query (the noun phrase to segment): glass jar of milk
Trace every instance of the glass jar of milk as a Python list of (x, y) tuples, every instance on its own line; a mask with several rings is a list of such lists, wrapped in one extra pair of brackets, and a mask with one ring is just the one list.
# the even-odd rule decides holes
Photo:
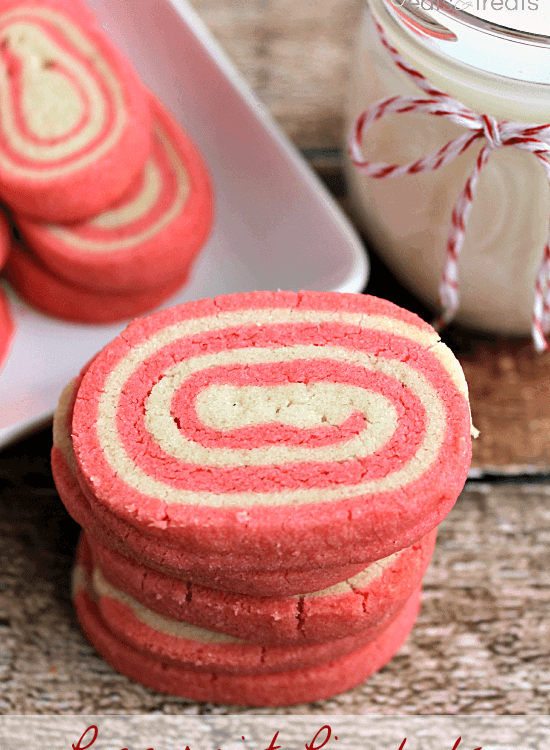
[[(413, 68), (421, 72), (431, 83), (477, 113), (505, 121), (530, 124), (550, 123), (550, 6), (547, 0), (368, 0), (353, 64), (348, 113), (348, 130), (362, 111), (380, 99), (396, 95), (427, 97), (396, 65), (382, 44), (373, 18), (377, 20), (389, 41)], [(528, 335), (531, 329), (535, 284), (550, 226), (550, 188), (545, 171), (535, 156), (512, 147), (496, 148), (481, 173), (459, 261), (460, 306), (454, 320), (467, 327), (503, 335)], [(464, 153), (436, 171), (389, 179), (375, 179), (361, 176), (349, 160), (346, 169), (353, 206), (371, 244), (400, 280), (435, 311), (438, 307), (439, 291), (453, 208), (472, 171), (483, 141), (478, 141)], [(365, 132), (362, 149), (365, 160), (403, 165), (430, 154), (466, 130), (442, 117), (420, 113), (385, 116)]]

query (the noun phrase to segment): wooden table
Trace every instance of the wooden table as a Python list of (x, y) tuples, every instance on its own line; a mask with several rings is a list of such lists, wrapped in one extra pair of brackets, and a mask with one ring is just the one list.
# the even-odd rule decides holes
[[(410, 639), (391, 664), (362, 687), (328, 701), (268, 713), (550, 714), (550, 481), (541, 476), (469, 483), (451, 514), (441, 526), (435, 557), (427, 575), (422, 613)], [(78, 531), (60, 503), (49, 472), (50, 429), (46, 429), (0, 453), (0, 713), (30, 713), (262, 713), (234, 707), (217, 708), (158, 695), (118, 675), (98, 657), (81, 634), (69, 599), (69, 578)], [(263, 101), (340, 197), (345, 193), (339, 170), (343, 104), (348, 56), (363, 3), (358, 0), (319, 0), (313, 4), (286, 0), (256, 0), (235, 4), (214, 0), (195, 0), (195, 5)], [(419, 305), (390, 280), (375, 260), (375, 273), (386, 282), (389, 296), (416, 310)], [(458, 349), (473, 351), (461, 332), (450, 332)], [(492, 357), (493, 369), (511, 353), (509, 349)], [(515, 373), (514, 359), (503, 366), (504, 373)], [(536, 378), (547, 388), (546, 373), (537, 371)], [(481, 341), (475, 345), (487, 348), (495, 345)], [(476, 355), (470, 367), (480, 366)]]

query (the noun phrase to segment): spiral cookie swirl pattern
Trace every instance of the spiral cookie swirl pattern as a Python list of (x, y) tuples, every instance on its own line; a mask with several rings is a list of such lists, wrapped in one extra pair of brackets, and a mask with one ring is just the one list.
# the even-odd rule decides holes
[(81, 486), (91, 499), (150, 535), (185, 544), (189, 552), (213, 564), (223, 561), (232, 567), (277, 569), (284, 558), (294, 568), (375, 560), (414, 542), (436, 525), (452, 506), (464, 483), (470, 457), (470, 419), (466, 386), (459, 364), (426, 323), (388, 303), (359, 295), (267, 293), (231, 296), (184, 305), (135, 323), (97, 357), (80, 385), (73, 418), (73, 441)]
[(72, 221), (94, 215), (119, 198), (142, 168), (150, 148), (150, 113), (147, 93), (131, 66), (99, 29), (86, 11), (66, 2), (38, 2), (5, 2), (0, 9), (0, 195), (17, 211), (42, 220), (57, 221)]

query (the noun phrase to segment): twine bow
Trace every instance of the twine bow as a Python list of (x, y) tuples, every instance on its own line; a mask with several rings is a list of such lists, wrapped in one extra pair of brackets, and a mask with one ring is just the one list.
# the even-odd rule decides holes
[[(460, 155), (478, 140), (486, 141), (478, 155), (474, 169), (461, 192), (453, 210), (444, 266), (439, 292), (442, 312), (435, 326), (441, 328), (452, 320), (459, 306), (460, 300), (457, 266), (479, 176), (494, 150), (510, 146), (532, 153), (542, 163), (550, 184), (550, 124), (534, 125), (510, 122), (500, 122), (490, 115), (480, 115), (435, 87), (418, 71), (411, 67), (388, 41), (379, 23), (375, 21), (381, 41), (398, 68), (408, 75), (429, 97), (396, 96), (387, 98), (372, 105), (359, 116), (352, 129), (349, 140), (351, 158), (356, 168), (366, 176), (379, 179), (391, 178), (437, 170)], [(435, 152), (408, 164), (396, 165), (368, 162), (362, 157), (361, 146), (365, 131), (377, 121), (391, 114), (398, 114), (407, 112), (420, 112), (442, 117), (467, 129), (465, 133), (451, 141)], [(536, 351), (543, 352), (549, 349), (545, 335), (550, 329), (550, 231), (535, 284), (535, 295), (532, 322), (532, 334)]]

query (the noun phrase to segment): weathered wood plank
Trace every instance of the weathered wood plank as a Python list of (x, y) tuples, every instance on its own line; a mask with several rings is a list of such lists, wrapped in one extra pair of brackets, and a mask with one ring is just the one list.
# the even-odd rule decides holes
[(280, 125), (299, 148), (340, 148), (343, 138), (343, 112), (351, 51), (364, 1), (360, 0), (323, 0), (319, 2), (297, 2), (293, 0), (249, 0), (245, 3), (228, 3), (223, 0), (193, 0), (194, 6), (258, 96), (268, 107)]

